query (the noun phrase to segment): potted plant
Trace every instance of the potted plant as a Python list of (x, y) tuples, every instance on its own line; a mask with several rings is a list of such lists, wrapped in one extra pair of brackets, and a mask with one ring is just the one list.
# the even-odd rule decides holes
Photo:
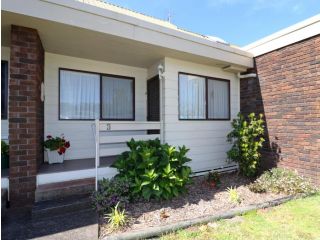
[(60, 137), (53, 137), (50, 135), (48, 135), (47, 138), (44, 143), (44, 147), (47, 154), (49, 164), (56, 163), (62, 163), (64, 160), (64, 155), (66, 151), (70, 146), (70, 142), (65, 140), (63, 135)]

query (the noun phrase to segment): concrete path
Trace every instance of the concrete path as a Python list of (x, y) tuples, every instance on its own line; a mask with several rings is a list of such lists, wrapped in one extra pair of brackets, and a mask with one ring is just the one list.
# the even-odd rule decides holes
[(97, 215), (93, 210), (84, 211), (66, 215), (62, 215), (35, 221), (31, 219), (30, 209), (19, 209), (11, 210), (11, 209), (7, 211), (6, 215), (2, 220), (1, 239), (6, 240), (21, 239), (32, 239), (61, 240), (82, 240), (88, 239), (93, 240), (98, 239), (98, 220)]

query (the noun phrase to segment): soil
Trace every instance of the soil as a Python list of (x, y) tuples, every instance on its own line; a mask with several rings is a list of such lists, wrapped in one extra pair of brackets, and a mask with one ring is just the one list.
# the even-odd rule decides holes
[[(206, 181), (205, 177), (196, 177), (192, 179), (192, 183), (187, 186), (188, 192), (185, 194), (171, 200), (165, 201), (154, 200), (146, 201), (142, 200), (131, 204), (126, 210), (127, 214), (130, 218), (130, 222), (128, 226), (117, 232), (127, 232), (145, 229), (150, 227), (164, 225), (181, 221), (209, 215), (218, 214), (231, 209), (238, 207), (246, 206), (276, 199), (285, 195), (266, 193), (254, 193), (249, 190), (248, 185), (251, 181), (234, 173), (221, 175), (221, 183), (219, 187), (212, 187)], [(227, 191), (228, 187), (236, 188), (241, 199), (241, 203), (232, 203), (229, 199), (229, 195)], [(105, 219), (101, 216), (100, 221), (100, 238), (116, 232), (111, 232)]]

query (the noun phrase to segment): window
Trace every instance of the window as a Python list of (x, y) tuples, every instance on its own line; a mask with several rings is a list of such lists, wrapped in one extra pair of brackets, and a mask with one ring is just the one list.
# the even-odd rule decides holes
[(64, 69), (60, 69), (60, 119), (81, 120), (106, 119), (111, 120), (134, 120), (134, 78), (106, 75), (95, 73)]
[(1, 61), (1, 119), (7, 119), (8, 117), (8, 62), (6, 61)]
[(102, 76), (102, 119), (117, 120), (133, 120), (134, 99), (133, 92), (133, 79), (124, 78), (115, 76)]
[(212, 79), (208, 78), (208, 85), (207, 83), (208, 89), (207, 88), (208, 94), (208, 118), (211, 119), (229, 119), (229, 81), (225, 81)]
[(230, 120), (230, 80), (219, 79), (183, 73), (179, 73), (179, 120)]
[(191, 75), (183, 74), (179, 74), (179, 91), (180, 113), (180, 119), (205, 119), (206, 117), (205, 107), (206, 103), (205, 90), (205, 83), (206, 79), (202, 77)]

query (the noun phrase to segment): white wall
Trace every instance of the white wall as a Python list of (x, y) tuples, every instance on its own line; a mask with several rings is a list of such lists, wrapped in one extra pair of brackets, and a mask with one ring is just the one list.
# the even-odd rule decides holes
[(194, 121), (188, 120), (178, 120), (178, 72), (184, 72), (219, 78), (229, 79), (231, 86), (231, 120), (235, 117), (240, 110), (240, 95), (239, 88), (240, 82), (235, 74), (226, 72), (220, 68), (196, 64), (189, 62), (169, 58), (165, 58), (165, 84), (164, 88), (165, 100), (165, 140), (170, 144), (178, 146), (185, 145), (190, 148), (189, 157), (193, 160), (190, 164), (194, 172), (229, 166), (231, 165), (226, 162), (226, 151), (230, 149), (230, 145), (226, 141), (226, 135), (231, 129), (230, 121), (224, 121), (198, 120)]
[[(1, 120), (1, 139), (8, 139), (8, 120)], [(3, 47), (2, 45), (1, 50), (1, 60), (5, 60), (8, 61), (8, 66), (10, 66), (10, 48), (8, 47)], [(9, 69), (8, 70), (9, 72)]]
[(86, 158), (93, 158), (95, 155), (95, 149), (92, 126), (93, 121), (85, 121), (59, 120), (58, 111), (59, 107), (58, 105), (59, 101), (58, 96), (59, 91), (58, 86), (59, 78), (58, 80), (59, 67), (66, 68), (119, 75), (135, 77), (135, 115), (137, 121), (146, 121), (146, 89), (147, 69), (131, 67), (127, 66), (78, 58), (67, 56), (54, 54), (45, 52), (45, 137), (49, 134), (55, 136), (59, 135), (63, 133), (67, 139), (71, 141), (71, 148), (66, 153), (65, 158), (66, 160)]

